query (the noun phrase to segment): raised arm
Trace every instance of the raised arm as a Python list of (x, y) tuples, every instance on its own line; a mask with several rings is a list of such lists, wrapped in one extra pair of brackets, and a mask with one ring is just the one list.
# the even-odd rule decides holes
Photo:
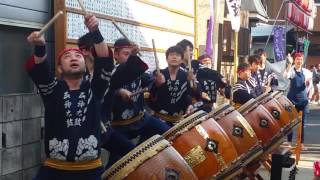
[(90, 35), (94, 42), (95, 55), (93, 77), (91, 83), (91, 87), (93, 91), (94, 94), (100, 98), (102, 98), (106, 93), (106, 92), (110, 86), (110, 81), (113, 69), (114, 69), (113, 59), (109, 55), (109, 49), (107, 45), (108, 44), (104, 42), (104, 39), (99, 30), (99, 22), (97, 18), (93, 15), (89, 13), (85, 15), (85, 22), (84, 22), (90, 33), (89, 35)]
[(109, 48), (107, 44), (108, 43), (105, 43), (102, 35), (99, 29), (99, 22), (97, 18), (93, 15), (88, 13), (88, 14), (85, 15), (85, 24), (89, 31), (93, 39), (94, 43), (94, 47), (97, 57), (109, 57)]
[(35, 84), (37, 86), (42, 97), (45, 97), (53, 93), (54, 89), (54, 88), (57, 84), (56, 78), (54, 77), (54, 73), (50, 71), (49, 65), (47, 61), (46, 60), (46, 54), (45, 39), (43, 35), (40, 35), (38, 31), (35, 31), (30, 34), (27, 38), (27, 40), (31, 45), (35, 46), (34, 51), (34, 55), (30, 58), (29, 59), (25, 65), (25, 68)]
[(290, 78), (290, 71), (293, 63), (293, 59), (291, 55), (289, 53), (287, 56), (288, 63), (286, 68), (283, 74), (284, 78), (286, 79)]

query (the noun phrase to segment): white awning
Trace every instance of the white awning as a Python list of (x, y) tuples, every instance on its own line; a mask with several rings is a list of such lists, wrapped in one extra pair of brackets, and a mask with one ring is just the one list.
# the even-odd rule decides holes
[[(261, 23), (257, 23), (259, 24), (256, 24), (256, 26), (251, 28), (251, 35), (254, 37), (269, 36), (271, 33), (273, 29), (273, 25)], [(294, 28), (294, 26), (290, 25), (288, 25), (287, 28), (287, 32)]]
[(267, 23), (268, 15), (261, 1), (262, 0), (242, 0), (241, 3), (241, 9), (249, 11), (250, 13), (249, 17), (252, 19), (256, 19)]

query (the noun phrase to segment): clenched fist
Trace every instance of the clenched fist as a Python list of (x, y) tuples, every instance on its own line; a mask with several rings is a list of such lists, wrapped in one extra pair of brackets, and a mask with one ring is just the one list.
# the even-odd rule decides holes
[(131, 101), (132, 92), (128, 91), (129, 90), (123, 89), (121, 88), (118, 92), (118, 94), (121, 98), (122, 100), (127, 101), (125, 102)]
[(85, 22), (84, 22), (86, 26), (89, 30), (91, 32), (98, 30), (99, 25), (99, 21), (93, 14), (87, 13), (89, 14), (86, 14), (84, 18), (85, 18)]
[(39, 31), (35, 31), (33, 32), (27, 37), (27, 41), (32, 45), (42, 46), (45, 45), (45, 40), (44, 35), (40, 35), (39, 32)]
[(165, 83), (165, 78), (163, 74), (161, 73), (155, 73), (155, 84), (158, 88), (159, 87)]

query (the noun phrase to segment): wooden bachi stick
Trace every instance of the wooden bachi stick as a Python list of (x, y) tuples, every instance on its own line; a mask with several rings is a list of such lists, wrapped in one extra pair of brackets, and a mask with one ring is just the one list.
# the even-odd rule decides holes
[(87, 10), (86, 10), (82, 0), (78, 0), (78, 2), (82, 10), (85, 14), (87, 14)]
[[(116, 23), (113, 19), (112, 22), (112, 23), (124, 38), (131, 42), (130, 40), (122, 30)], [(138, 52), (138, 55), (141, 56), (141, 54), (142, 53)]]
[[(188, 64), (189, 72), (192, 72), (191, 59), (192, 58), (188, 57)], [(194, 87), (194, 83), (192, 79), (190, 82), (190, 87), (193, 88)]]
[(62, 15), (63, 15), (63, 11), (58, 11), (60, 12), (56, 13), (54, 17), (43, 27), (42, 28), (39, 33), (40, 35), (44, 34), (53, 23)]
[(132, 97), (137, 95), (148, 91), (148, 88), (143, 88), (145, 89), (142, 89), (131, 94), (130, 96), (132, 99)]
[(159, 62), (157, 55), (155, 44), (155, 42), (153, 38), (152, 40), (153, 50), (155, 59), (156, 71), (158, 74), (160, 73)]

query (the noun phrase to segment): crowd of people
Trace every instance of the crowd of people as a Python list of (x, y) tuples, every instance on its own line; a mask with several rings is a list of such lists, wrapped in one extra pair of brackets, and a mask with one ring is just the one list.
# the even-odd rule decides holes
[[(272, 92), (277, 85), (277, 77), (266, 63), (266, 52), (260, 49), (248, 58), (248, 62), (240, 63), (237, 68), (238, 80), (232, 88), (220, 73), (212, 69), (212, 62), (209, 55), (201, 55), (198, 60), (192, 60), (193, 44), (187, 40), (183, 40), (168, 48), (165, 55), (168, 67), (147, 74), (148, 66), (138, 55), (139, 47), (126, 38), (117, 39), (112, 50), (105, 42), (99, 30), (99, 20), (91, 14), (86, 14), (84, 23), (90, 32), (78, 39), (78, 48), (67, 48), (60, 52), (57, 61), (57, 70), (61, 76), (57, 77), (50, 71), (46, 57), (46, 45), (44, 36), (35, 31), (29, 35), (28, 42), (35, 47), (34, 54), (26, 63), (26, 68), (33, 81), (38, 88), (45, 107), (45, 150), (47, 158), (38, 173), (35, 179), (75, 179), (98, 180), (103, 171), (129, 152), (137, 145), (156, 134), (162, 134), (168, 130), (185, 117), (200, 109), (209, 112), (214, 109), (218, 94), (232, 100), (235, 106), (239, 106), (247, 101), (264, 93)], [(307, 70), (302, 67), (304, 56), (300, 53), (296, 53), (294, 58), (288, 57), (290, 61), (284, 74), (291, 82), (288, 97), (295, 105), (299, 111), (305, 111), (309, 78)], [(107, 167), (102, 167), (102, 162), (100, 157), (101, 147), (111, 152)], [(145, 99), (144, 92), (149, 91), (149, 97)], [(133, 143), (132, 139), (139, 137), (137, 144)]]

